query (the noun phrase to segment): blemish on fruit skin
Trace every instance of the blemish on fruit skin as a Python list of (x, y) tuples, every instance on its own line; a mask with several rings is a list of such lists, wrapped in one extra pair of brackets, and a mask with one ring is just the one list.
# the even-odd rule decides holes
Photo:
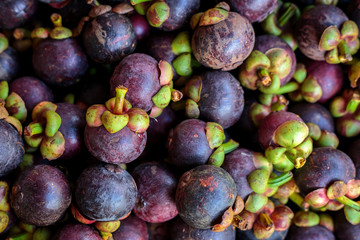
[(192, 135), (196, 138), (198, 138), (198, 134), (196, 134)]
[(209, 188), (210, 192), (213, 192), (216, 187), (218, 187), (218, 181), (214, 181), (213, 179), (215, 178), (212, 176), (210, 177), (209, 177), (205, 179), (201, 179), (201, 178), (199, 179), (200, 183), (200, 185), (204, 187)]

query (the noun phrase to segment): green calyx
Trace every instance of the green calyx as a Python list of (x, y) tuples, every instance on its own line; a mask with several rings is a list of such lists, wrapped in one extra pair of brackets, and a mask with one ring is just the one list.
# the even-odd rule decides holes
[(351, 85), (352, 88), (356, 88), (357, 86), (358, 79), (360, 78), (360, 61), (357, 59), (352, 61), (348, 71), (348, 77), (350, 81)]
[(118, 220), (116, 221), (109, 221), (101, 222), (99, 221), (95, 222), (94, 226), (100, 231), (106, 233), (112, 233), (116, 231), (120, 226), (120, 221)]
[(353, 180), (348, 181), (347, 186), (348, 192), (347, 190), (346, 196), (350, 198), (351, 199), (355, 199), (359, 197), (360, 195), (360, 180), (355, 179), (351, 179)]
[(314, 143), (316, 147), (328, 147), (337, 148), (339, 144), (339, 139), (336, 135), (335, 133), (326, 131), (327, 130), (322, 130), (319, 139), (314, 142)]
[(225, 2), (221, 2), (213, 8), (209, 9), (203, 13), (199, 21), (199, 26), (208, 26), (216, 24), (225, 20), (228, 16), (230, 7)]
[(329, 199), (333, 199), (332, 200), (346, 195), (347, 191), (348, 191), (347, 186), (343, 181), (335, 181), (327, 190), (327, 195)]
[(8, 183), (4, 181), (0, 181), (0, 188), (1, 192), (0, 199), (0, 211), (2, 211), (7, 212), (11, 210), (10, 208), (9, 193), (9, 187)]
[(185, 104), (185, 114), (187, 118), (194, 118), (196, 119), (200, 117), (200, 112), (199, 107), (197, 103), (191, 99), (186, 99)]
[(263, 119), (268, 115), (270, 114), (271, 110), (269, 107), (258, 103), (253, 103), (250, 108), (250, 117), (253, 123), (256, 127), (258, 127)]
[(208, 163), (208, 164), (213, 165), (219, 167), (223, 164), (225, 157), (225, 153), (224, 148), (221, 144), (211, 155), (209, 158)]
[(170, 12), (170, 8), (167, 3), (163, 1), (159, 1), (152, 4), (150, 6), (147, 10), (146, 15), (148, 22), (152, 27), (160, 27), (169, 17)]
[(265, 195), (261, 194), (256, 194), (258, 193), (252, 192), (248, 197), (245, 203), (245, 210), (248, 211), (252, 213), (256, 213), (260, 211), (264, 208), (268, 201), (268, 199)]
[(129, 129), (136, 133), (141, 133), (145, 132), (148, 128), (150, 123), (150, 119), (148, 114), (143, 110), (139, 108), (131, 108), (127, 113), (129, 117), (129, 120), (127, 125)]
[(130, 2), (132, 5), (136, 5), (141, 3), (153, 1), (151, 0), (130, 0)]
[(159, 108), (165, 108), (170, 103), (171, 99), (171, 87), (168, 85), (164, 85), (166, 86), (162, 86), (160, 90), (152, 97), (152, 100), (155, 106)]
[(357, 26), (355, 22), (348, 20), (342, 26), (340, 30), (335, 26), (330, 26), (324, 30), (319, 42), (319, 50), (326, 51), (325, 58), (327, 62), (331, 64), (344, 63), (348, 62), (352, 60), (352, 56), (358, 51), (359, 47), (359, 38), (358, 40), (359, 31)]
[(225, 136), (223, 128), (218, 124), (214, 122), (209, 122), (206, 124), (205, 131), (206, 137), (208, 141), (210, 148), (213, 149), (219, 147), (223, 142), (225, 140)]
[(98, 104), (96, 104), (89, 107), (86, 112), (86, 121), (88, 126), (91, 127), (99, 127), (103, 124), (101, 118), (102, 114), (108, 109), (104, 106), (106, 105)]
[(191, 41), (190, 34), (188, 31), (184, 31), (184, 32), (179, 33), (174, 39), (171, 44), (171, 48), (173, 52), (175, 55), (179, 55), (183, 53), (191, 53), (192, 49), (191, 48)]
[(300, 211), (295, 214), (293, 221), (294, 224), (299, 227), (310, 227), (318, 225), (320, 223), (320, 219), (319, 215), (313, 212), (309, 211)]
[(273, 48), (268, 50), (265, 54), (269, 59), (271, 63), (271, 67), (267, 70), (277, 75), (280, 79), (285, 77), (290, 73), (292, 64), (292, 60), (287, 51), (281, 48)]
[(271, 237), (275, 230), (275, 227), (273, 222), (271, 218), (265, 213), (260, 213), (258, 217), (253, 226), (253, 232), (256, 239), (267, 239)]
[(115, 133), (121, 130), (127, 125), (129, 121), (129, 117), (128, 114), (119, 114), (121, 115), (114, 114), (111, 112), (107, 110), (101, 115), (101, 119), (104, 126), (109, 133)]
[(315, 190), (306, 195), (304, 201), (314, 208), (321, 208), (327, 205), (330, 199), (328, 197), (327, 193), (327, 189), (323, 188), (322, 188)]
[(62, 26), (62, 19), (61, 15), (55, 13), (50, 16), (51, 20), (54, 25), (54, 29), (52, 29), (50, 33), (50, 37), (53, 39), (58, 39), (58, 40), (70, 38), (72, 35), (72, 31), (69, 29)]
[(191, 53), (182, 53), (182, 54), (178, 56), (173, 60), (172, 64), (177, 74), (181, 76), (191, 76), (192, 74), (192, 68), (191, 64), (192, 60)]
[(2, 100), (4, 103), (1, 104), (4, 106), (8, 114), (9, 115), (17, 119), (22, 122), (26, 121), (27, 114), (27, 110), (24, 102), (20, 96), (17, 93), (13, 92), (9, 94), (9, 87), (7, 82), (6, 81), (2, 81), (1, 83), (0, 81), (0, 101)]
[(8, 40), (5, 36), (4, 34), (0, 33), (0, 54), (8, 48), (9, 44)]
[(301, 91), (303, 98), (307, 101), (311, 103), (314, 103), (318, 101), (322, 96), (322, 88), (316, 79), (311, 77), (307, 77), (304, 81), (301, 86)]
[(148, 1), (139, 3), (135, 5), (134, 6), (135, 11), (140, 15), (145, 16), (148, 8), (149, 8), (149, 7), (151, 3), (150, 1), (152, 0), (150, 0)]
[[(345, 218), (346, 218), (348, 222), (349, 222), (353, 225), (356, 225), (360, 223), (360, 212), (348, 206), (345, 206), (344, 209)], [(356, 202), (359, 204), (360, 202)]]
[(319, 140), (321, 135), (321, 130), (319, 126), (313, 123), (306, 123), (307, 127), (308, 125), (309, 131), (309, 136), (314, 140)]
[(251, 188), (255, 193), (262, 194), (266, 191), (267, 187), (267, 182), (269, 178), (269, 173), (267, 170), (263, 169), (256, 169), (258, 170), (254, 170), (251, 174), (249, 174), (247, 178), (249, 185)]
[(273, 139), (274, 143), (286, 148), (293, 148), (299, 145), (305, 140), (309, 133), (309, 130), (306, 124), (303, 122), (292, 120), (293, 121), (288, 121), (280, 125), (276, 130), (274, 134)]
[(173, 78), (173, 72), (172, 67), (167, 61), (161, 60), (160, 61), (158, 65), (160, 72), (160, 79), (159, 77), (160, 84), (161, 86), (168, 85), (170, 84)]
[(58, 158), (62, 155), (65, 150), (65, 140), (61, 132), (57, 131), (52, 137), (45, 136), (41, 142), (40, 147), (40, 151), (43, 158), (50, 160), (54, 160)]
[(9, 223), (9, 217), (7, 213), (3, 211), (0, 211), (0, 234), (6, 229)]
[(196, 77), (192, 77), (187, 83), (185, 87), (185, 91), (184, 93), (187, 97), (196, 102), (199, 102), (200, 100), (202, 85), (202, 80), (200, 76), (194, 76)]
[(85, 224), (92, 224), (96, 221), (94, 220), (90, 220), (84, 217), (78, 210), (73, 203), (72, 205), (71, 203), (71, 213), (74, 218), (75, 219), (79, 222)]
[(47, 240), (51, 239), (51, 230), (49, 228), (45, 228), (41, 227), (43, 228), (37, 228), (34, 233), (33, 236), (33, 240)]
[(0, 99), (5, 100), (6, 100), (7, 96), (8, 98), (9, 93), (9, 89), (8, 82), (6, 81), (1, 81), (0, 84)]

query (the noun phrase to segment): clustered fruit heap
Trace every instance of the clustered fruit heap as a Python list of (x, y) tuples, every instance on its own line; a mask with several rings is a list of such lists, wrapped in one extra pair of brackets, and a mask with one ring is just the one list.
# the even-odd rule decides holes
[(226, 0), (220, 1), (184, 0), (0, 0), (0, 239), (13, 240), (204, 240), (293, 239), (360, 240), (360, 81), (360, 55), (359, 51), (360, 0)]

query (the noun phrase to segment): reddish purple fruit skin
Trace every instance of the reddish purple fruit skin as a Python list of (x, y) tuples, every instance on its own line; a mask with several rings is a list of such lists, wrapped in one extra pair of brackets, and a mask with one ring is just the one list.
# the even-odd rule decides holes
[(339, 64), (330, 64), (324, 61), (314, 61), (309, 59), (309, 60), (305, 62), (307, 73), (307, 78), (312, 77), (316, 79), (322, 89), (322, 95), (318, 102), (321, 103), (325, 103), (338, 93), (342, 88), (344, 82), (343, 75), (343, 70)]
[(16, 79), (10, 83), (10, 92), (14, 92), (18, 94), (23, 100), (27, 109), (28, 112), (31, 112), (34, 107), (39, 103), (43, 101), (48, 101), (53, 102), (54, 100), (54, 96), (52, 91), (45, 83), (38, 79), (33, 77), (27, 76), (28, 77), (23, 77)]
[(18, 74), (19, 68), (19, 61), (17, 53), (15, 49), (9, 46), (6, 50), (1, 53), (0, 54), (0, 79), (9, 82)]
[(239, 14), (234, 12), (229, 12), (229, 16), (225, 20), (213, 25), (198, 27), (195, 31), (192, 37), (192, 49), (195, 57), (203, 66), (215, 69), (220, 69), (226, 71), (235, 69), (248, 57), (253, 49), (255, 41), (255, 35), (253, 27), (247, 19)]
[(275, 146), (275, 142), (274, 144), (272, 140), (275, 132), (278, 127), (284, 123), (290, 121), (296, 121), (303, 122), (303, 121), (300, 117), (293, 113), (284, 111), (280, 111), (278, 112), (273, 112), (271, 113), (263, 119), (260, 125), (258, 130), (259, 140), (262, 147), (264, 149), (268, 148), (270, 146)]
[[(249, 230), (243, 231), (239, 229), (236, 229), (236, 240), (257, 240), (259, 239), (255, 237), (254, 234), (253, 230)], [(288, 231), (289, 230), (284, 230), (286, 231), (277, 232), (279, 231), (274, 231), (274, 233), (268, 238), (265, 239), (268, 240), (283, 240), (286, 238)]]
[(244, 92), (238, 80), (234, 76), (227, 72), (219, 71), (209, 71), (202, 74), (202, 86), (200, 100), (198, 104), (200, 112), (200, 117), (206, 121), (211, 122), (216, 122), (221, 125), (224, 129), (228, 128), (235, 124), (240, 119), (244, 106)]
[(55, 223), (61, 218), (71, 203), (71, 192), (70, 185), (64, 173), (52, 166), (48, 165), (36, 165), (26, 169), (15, 182), (11, 191), (10, 198), (11, 206), (18, 218), (26, 223), (38, 226), (47, 226)]
[(148, 235), (148, 231), (146, 222), (135, 216), (131, 215), (125, 219), (121, 221), (121, 224), (118, 230), (113, 233), (112, 233), (114, 240), (121, 240), (125, 239), (130, 240), (147, 240), (149, 239)]
[(160, 32), (162, 33), (152, 34), (146, 42), (147, 48), (148, 53), (158, 61), (163, 60), (167, 61), (171, 64), (172, 62), (176, 57), (175, 53), (172, 50), (171, 44), (176, 36), (174, 33), (170, 32)]
[(15, 128), (4, 120), (0, 119), (0, 153), (1, 151), (0, 158), (0, 176), (3, 176), (7, 174), (12, 170), (16, 168), (21, 162), (23, 158), (25, 152), (24, 145), (21, 135), (17, 132)]
[(321, 188), (326, 188), (330, 186), (333, 182), (338, 181), (343, 181), (346, 183), (350, 180), (355, 178), (355, 167), (350, 157), (343, 152), (339, 150), (329, 147), (322, 147), (320, 148), (315, 148), (311, 154), (307, 159), (306, 163), (303, 167), (296, 170), (294, 177), (296, 183), (299, 188), (301, 193), (305, 195), (314, 190)]
[(72, 239), (81, 240), (100, 240), (102, 239), (97, 231), (90, 226), (88, 225), (76, 223), (77, 224), (71, 223), (73, 224), (68, 224), (64, 226), (59, 230), (57, 232), (53, 237), (52, 240), (64, 240), (68, 239), (68, 240)]
[(79, 78), (83, 76), (86, 72), (88, 67), (88, 63), (87, 58), (80, 45), (78, 44), (76, 39), (69, 38), (62, 40), (47, 39), (39, 43), (34, 50), (32, 60), (35, 73), (48, 84), (61, 87), (67, 87), (78, 82)]
[(333, 233), (329, 230), (324, 227), (319, 225), (311, 227), (298, 227), (294, 225), (292, 225), (289, 230), (286, 240), (335, 240), (335, 237)]
[(280, 48), (286, 51), (290, 57), (292, 62), (291, 67), (291, 69), (288, 75), (282, 78), (281, 79), (281, 86), (289, 82), (293, 75), (295, 71), (297, 61), (296, 58), (295, 54), (291, 47), (283, 40), (280, 38), (276, 36), (270, 35), (260, 35), (262, 36), (257, 36), (256, 39), (255, 43), (254, 50), (258, 50), (264, 53), (273, 48)]
[(259, 22), (263, 21), (266, 17), (274, 11), (277, 5), (277, 1), (275, 0), (250, 0), (252, 1), (244, 0), (229, 0), (226, 2), (228, 2), (232, 9), (249, 19), (250, 22)]
[(181, 177), (178, 184), (176, 192), (176, 203), (179, 213), (179, 215), (183, 221), (192, 227), (202, 229), (208, 229), (215, 225), (220, 223), (222, 216), (227, 209), (234, 204), (236, 195), (236, 186), (232, 177), (224, 169), (211, 165), (202, 165), (185, 172)]
[(214, 232), (210, 229), (197, 229), (192, 227), (188, 225), (179, 217), (177, 218), (172, 223), (171, 221), (170, 232), (170, 236), (172, 240), (181, 240), (185, 239), (200, 240), (209, 240), (207, 239), (216, 240), (235, 240), (236, 234), (235, 228), (232, 225), (222, 232)]
[(79, 155), (82, 149), (83, 145), (83, 132), (86, 124), (85, 113), (83, 109), (76, 105), (68, 103), (58, 103), (57, 106), (56, 113), (58, 113), (61, 118), (62, 122), (59, 131), (63, 134), (65, 141), (65, 150), (60, 159), (70, 159), (75, 157)]
[(137, 41), (139, 42), (146, 38), (150, 33), (151, 29), (151, 28), (145, 17), (139, 14), (135, 13), (129, 17), (129, 18), (134, 29), (136, 36)]
[(135, 49), (137, 44), (135, 31), (130, 21), (127, 17), (110, 11), (93, 19), (86, 27), (83, 33), (83, 42), (87, 53), (90, 57), (93, 60), (100, 63), (112, 63), (120, 61), (125, 56), (132, 53)]
[(170, 8), (170, 12), (169, 17), (159, 28), (165, 31), (172, 31), (177, 30), (185, 26), (185, 25), (189, 20), (193, 14), (197, 13), (200, 7), (200, 0), (165, 0), (165, 1), (168, 5)]
[(138, 199), (133, 211), (137, 217), (147, 222), (156, 223), (160, 223), (165, 222), (176, 217), (178, 213), (175, 202), (175, 195), (177, 183), (177, 178), (167, 166), (154, 162), (152, 163), (145, 163), (137, 166), (132, 173), (132, 175), (138, 187)]
[(256, 169), (255, 164), (254, 166), (253, 152), (247, 149), (239, 148), (234, 151), (226, 155), (223, 165), (221, 167), (225, 169), (231, 176), (234, 180), (236, 185), (237, 191), (237, 195), (244, 199), (253, 191), (249, 185), (247, 179), (248, 175)]
[(104, 162), (117, 164), (124, 163), (128, 163), (136, 159), (140, 156), (144, 149), (146, 144), (147, 136), (147, 132), (141, 133), (135, 133), (126, 126), (121, 130), (117, 132), (112, 134), (107, 131), (104, 126), (96, 127), (92, 127), (86, 126), (85, 129), (84, 138), (85, 144), (89, 152), (95, 157), (100, 160)]
[(11, 29), (22, 26), (24, 24), (30, 20), (35, 13), (36, 12), (38, 3), (37, 0), (4, 0), (0, 1), (0, 28), (7, 29)]
[(334, 120), (332, 116), (328, 110), (323, 106), (322, 105), (317, 103), (313, 103), (301, 102), (302, 103), (297, 103), (289, 107), (288, 111), (292, 112), (298, 115), (302, 118), (305, 123), (313, 123), (317, 125), (318, 125), (321, 130), (325, 130), (329, 132), (334, 132)]
[(150, 111), (154, 105), (152, 101), (152, 97), (160, 90), (160, 83), (159, 79), (160, 75), (160, 71), (158, 67), (158, 63), (155, 59), (148, 55), (140, 53), (136, 53), (130, 55), (126, 57), (119, 63), (115, 69), (110, 81), (111, 86), (110, 91), (113, 96), (115, 95), (115, 88), (121, 85), (125, 86), (128, 90), (125, 98), (131, 103), (133, 107), (140, 108), (146, 111)]
[(314, 60), (321, 61), (325, 61), (325, 51), (321, 51), (317, 48), (322, 34), (325, 29), (330, 26), (334, 25), (340, 28), (344, 22), (348, 20), (347, 16), (344, 13), (340, 8), (330, 5), (315, 5), (315, 6), (304, 11), (296, 26), (296, 36), (298, 43), (299, 48), (302, 53), (307, 57)]
[(335, 226), (335, 234), (338, 240), (359, 240), (360, 236), (360, 226), (359, 224), (355, 225), (353, 225), (346, 220), (344, 213), (345, 212), (340, 210), (334, 220)]
[(137, 194), (138, 193), (136, 183), (130, 174), (119, 166), (109, 164), (103, 165), (100, 164), (86, 168), (80, 175), (76, 182), (75, 193), (75, 197), (78, 208), (82, 214), (83, 214), (89, 219), (100, 221), (111, 221), (118, 220), (124, 217), (132, 210), (135, 205)]
[(176, 126), (170, 135), (171, 140), (169, 139), (170, 143), (168, 149), (170, 159), (173, 164), (179, 167), (188, 169), (200, 165), (205, 164), (208, 160), (213, 151), (210, 147), (207, 139), (205, 131), (206, 123), (203, 121), (195, 119), (189, 119), (185, 120)]

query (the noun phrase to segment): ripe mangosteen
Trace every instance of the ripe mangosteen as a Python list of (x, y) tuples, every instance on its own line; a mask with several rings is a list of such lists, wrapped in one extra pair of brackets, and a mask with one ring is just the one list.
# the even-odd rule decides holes
[(221, 219), (225, 211), (234, 204), (237, 192), (235, 183), (232, 177), (224, 169), (210, 165), (202, 165), (185, 172), (180, 179), (176, 191), (176, 205), (179, 211), (179, 215), (185, 223), (194, 228), (203, 229), (208, 229), (221, 222)]
[(130, 240), (148, 240), (148, 230), (146, 222), (135, 216), (131, 215), (130, 216), (123, 220), (118, 230), (112, 233), (113, 239), (116, 240), (121, 240), (125, 239)]
[(23, 100), (27, 109), (28, 112), (31, 112), (34, 107), (39, 103), (43, 101), (47, 101), (51, 102), (54, 100), (54, 96), (52, 91), (45, 83), (38, 79), (33, 77), (27, 76), (29, 77), (23, 77), (16, 79), (9, 84), (10, 90), (10, 92), (14, 92), (18, 94)]
[[(185, 108), (188, 116), (193, 117), (199, 117), (207, 121), (219, 123), (224, 129), (228, 128), (235, 124), (240, 119), (244, 106), (244, 95), (243, 90), (236, 78), (231, 75), (230, 73), (221, 71), (207, 71), (201, 75), (194, 77), (187, 82), (185, 89), (185, 94), (189, 99), (186, 100), (186, 106)], [(193, 111), (199, 112), (199, 116), (191, 116)], [(193, 104), (188, 103), (193, 101)]]
[(75, 199), (79, 210), (83, 215), (89, 219), (99, 221), (112, 221), (119, 220), (127, 216), (134, 207), (135, 205), (138, 192), (136, 184), (134, 180), (128, 172), (119, 166), (110, 164), (103, 165), (101, 164), (85, 168), (77, 180), (75, 190)]
[(73, 239), (80, 240), (100, 240), (102, 239), (98, 232), (90, 226), (88, 225), (76, 223), (77, 224), (71, 223), (69, 223), (64, 226), (58, 230), (52, 239), (55, 240)]
[(55, 223), (61, 218), (71, 203), (71, 192), (70, 185), (64, 173), (58, 169), (49, 165), (36, 165), (26, 169), (26, 170), (22, 172), (16, 181), (15, 181), (10, 194), (11, 206), (18, 218), (26, 223), (38, 226), (47, 226)]
[(28, 22), (34, 15), (37, 9), (38, 4), (38, 0), (5, 0), (0, 2), (0, 28), (5, 29), (13, 29), (21, 26)]
[(3, 176), (7, 174), (18, 166), (22, 160), (25, 152), (24, 145), (22, 138), (18, 131), (9, 123), (4, 120), (5, 119), (0, 119), (0, 152), (2, 153), (0, 156), (0, 176)]
[(2, 44), (2, 48), (0, 48), (0, 79), (9, 82), (18, 74), (19, 66), (19, 62), (18, 55), (15, 49), (9, 46), (8, 40), (4, 35), (0, 33), (0, 41)]
[(290, 228), (286, 238), (288, 240), (305, 240), (303, 239), (312, 240), (335, 240), (335, 236), (334, 235), (331, 231), (324, 227), (319, 225), (311, 227), (298, 227), (294, 225), (293, 224)]
[(335, 234), (339, 240), (359, 240), (360, 226), (359, 224), (354, 225), (348, 222), (343, 211), (340, 211), (337, 215), (334, 222), (335, 224)]
[(137, 217), (147, 222), (156, 223), (166, 222), (167, 221), (174, 218), (178, 213), (175, 202), (175, 194), (177, 183), (177, 179), (173, 172), (167, 166), (154, 162), (152, 163), (144, 163), (136, 167), (132, 173), (132, 175), (138, 187), (138, 199), (133, 211)]
[(268, 15), (274, 11), (277, 5), (277, 1), (275, 0), (265, 0), (267, 1), (259, 0), (248, 1), (236, 0), (229, 0), (227, 1), (233, 10), (237, 12), (246, 17), (251, 23), (256, 22), (260, 22), (264, 20)]
[(192, 39), (192, 50), (195, 57), (203, 66), (215, 69), (220, 69), (226, 71), (235, 69), (248, 57), (253, 49), (255, 41), (255, 34), (252, 26), (248, 19), (237, 13), (233, 12), (229, 12), (230, 8), (226, 3), (222, 2), (214, 8), (208, 10), (199, 18), (199, 25), (194, 31)]
[(57, 14), (51, 15), (51, 19), (55, 26), (55, 27), (50, 33), (51, 39), (46, 39), (40, 42), (34, 49), (32, 59), (34, 71), (40, 78), (50, 85), (61, 87), (67, 87), (78, 82), (80, 77), (81, 77), (86, 73), (88, 66), (87, 58), (82, 48), (78, 43), (76, 39), (71, 38), (72, 34), (71, 30), (62, 27), (62, 20), (61, 16)]
[[(120, 61), (125, 56), (132, 53), (135, 50), (137, 42), (136, 38), (136, 34), (130, 20), (125, 16), (112, 11), (110, 6), (104, 5), (94, 6), (93, 10), (90, 12), (90, 16), (94, 18), (85, 27), (83, 34), (83, 43), (87, 53), (90, 57), (93, 60), (100, 63), (114, 63)], [(95, 11), (101, 8), (107, 9), (103, 11)]]

